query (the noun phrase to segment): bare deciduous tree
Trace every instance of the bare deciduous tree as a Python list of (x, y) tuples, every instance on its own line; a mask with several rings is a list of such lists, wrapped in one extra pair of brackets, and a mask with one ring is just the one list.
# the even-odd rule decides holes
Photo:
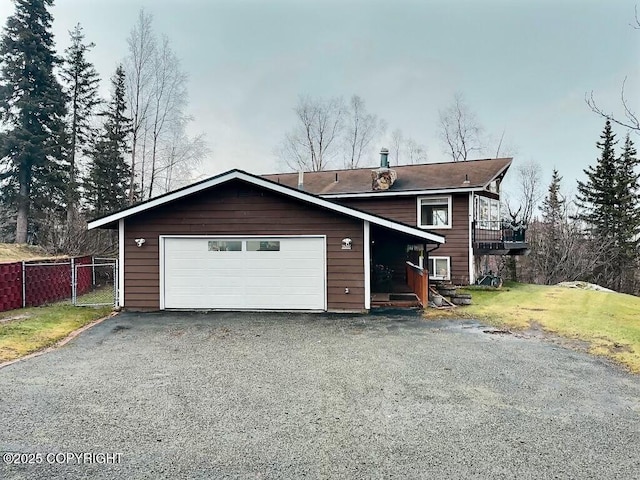
[(301, 96), (294, 110), (298, 121), (297, 125), (293, 130), (286, 134), (285, 139), (279, 149), (278, 154), (291, 169), (298, 170), (318, 171), (325, 170), (338, 152), (338, 139), (342, 131), (345, 108), (341, 98), (319, 99), (313, 99), (308, 96)]
[(181, 187), (195, 180), (195, 172), (209, 152), (204, 134), (200, 134), (193, 137), (189, 137), (186, 132), (186, 128), (187, 122), (191, 119), (185, 118), (178, 122), (173, 122), (168, 132), (170, 136), (169, 140), (165, 145), (161, 159), (162, 163), (156, 171), (157, 181), (161, 184), (163, 192), (171, 191)]
[(517, 166), (515, 173), (517, 195), (512, 195), (507, 192), (503, 195), (503, 201), (507, 211), (512, 220), (522, 222), (526, 224), (530, 223), (542, 197), (541, 180), (541, 165), (534, 161), (528, 161)]
[(374, 114), (367, 113), (365, 107), (364, 100), (357, 95), (353, 95), (347, 113), (347, 122), (345, 134), (345, 156), (344, 167), (353, 169), (359, 167), (363, 155), (376, 135), (382, 134), (386, 128), (386, 123)]
[(404, 143), (404, 139), (402, 131), (400, 129), (396, 129), (392, 132), (391, 141), (391, 152), (395, 161), (394, 164), (399, 165), (400, 163), (400, 157), (401, 153)]
[(158, 165), (158, 152), (162, 138), (169, 123), (178, 121), (178, 118), (182, 117), (182, 111), (186, 102), (186, 76), (180, 69), (180, 62), (170, 47), (168, 39), (164, 37), (161, 46), (154, 59), (153, 77), (153, 86), (151, 91), (152, 105), (152, 112), (150, 116), (151, 142), (151, 160), (147, 198), (153, 197), (154, 185), (156, 181)]
[[(636, 134), (640, 134), (640, 119), (636, 113), (637, 109), (630, 106), (629, 101), (625, 93), (625, 89), (627, 78), (626, 76), (622, 83), (620, 95), (622, 108), (623, 112), (622, 116), (616, 115), (612, 112), (605, 112), (596, 102), (593, 91), (585, 95), (585, 101), (591, 110), (595, 113), (621, 126), (633, 130)], [(633, 29), (640, 30), (640, 19), (637, 6), (635, 8), (634, 19), (630, 25)]]
[(129, 202), (133, 203), (135, 194), (136, 174), (137, 170), (136, 159), (139, 154), (138, 149), (144, 125), (146, 121), (151, 103), (149, 92), (153, 78), (153, 66), (156, 48), (156, 39), (152, 29), (152, 16), (141, 9), (137, 21), (132, 30), (128, 39), (129, 55), (125, 62), (126, 75), (128, 88), (127, 97), (129, 101), (129, 110), (132, 122), (131, 149), (131, 173), (129, 195)]
[(604, 253), (611, 245), (588, 237), (579, 222), (573, 219), (577, 214), (575, 203), (566, 201), (561, 210), (561, 217), (552, 225), (547, 221), (534, 219), (529, 226), (527, 236), (531, 254), (522, 261), (523, 280), (531, 282), (552, 285), (563, 281), (592, 280), (592, 273), (601, 267), (605, 257)]
[(453, 161), (466, 161), (473, 152), (481, 153), (483, 149), (483, 129), (476, 117), (465, 102), (462, 93), (456, 93), (452, 105), (445, 109), (439, 112), (439, 135), (445, 147), (445, 151), (450, 155)]
[(634, 131), (640, 135), (640, 119), (631, 107), (625, 93), (625, 87), (627, 79), (626, 76), (622, 83), (621, 92), (621, 102), (623, 109), (624, 117), (614, 115), (613, 112), (606, 112), (599, 107), (595, 100), (593, 91), (585, 95), (585, 101), (591, 110), (595, 113), (619, 125)]
[[(517, 192), (514, 196), (505, 191), (502, 196), (503, 210), (507, 212), (513, 223), (521, 223), (526, 226), (530, 224), (534, 213), (542, 197), (541, 180), (541, 167), (536, 161), (530, 161), (520, 165), (516, 169), (516, 184), (515, 189)], [(513, 256), (509, 256), (505, 258), (507, 272), (510, 279), (514, 281), (518, 281), (517, 270), (517, 259)]]
[(129, 101), (132, 120), (131, 157), (131, 185), (136, 187), (136, 192), (130, 191), (130, 202), (134, 200), (134, 193), (142, 200), (164, 193), (175, 186), (183, 184), (193, 177), (194, 171), (208, 152), (203, 134), (190, 139), (186, 132), (186, 128), (191, 119), (185, 112), (187, 105), (187, 75), (182, 71), (179, 58), (171, 48), (168, 38), (164, 36), (159, 44), (152, 28), (152, 17), (142, 10), (129, 38), (129, 56), (127, 60)]
[(391, 135), (391, 146), (390, 150), (392, 162), (396, 165), (398, 165), (423, 163), (427, 161), (427, 147), (419, 143), (414, 139), (410, 137), (405, 137), (403, 133), (400, 129), (395, 129)]
[(405, 155), (408, 164), (414, 164), (423, 163), (427, 161), (427, 156), (426, 147), (417, 143), (414, 139), (410, 138), (405, 141)]

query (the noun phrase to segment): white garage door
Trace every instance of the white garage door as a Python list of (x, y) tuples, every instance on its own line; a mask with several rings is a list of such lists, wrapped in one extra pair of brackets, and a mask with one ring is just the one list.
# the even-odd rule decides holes
[(266, 309), (287, 310), (292, 309), (325, 310), (325, 237), (246, 237), (226, 238), (204, 237), (163, 237), (163, 281), (161, 286), (165, 309)]

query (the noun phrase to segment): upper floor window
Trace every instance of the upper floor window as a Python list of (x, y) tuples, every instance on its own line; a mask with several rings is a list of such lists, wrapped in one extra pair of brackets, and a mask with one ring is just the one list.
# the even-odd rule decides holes
[(496, 230), (500, 229), (500, 201), (496, 199), (491, 199), (486, 197), (478, 196), (476, 206), (477, 209), (476, 214), (476, 218), (479, 228), (486, 229)]
[(451, 219), (451, 196), (446, 196), (444, 197), (424, 197), (418, 198), (418, 227), (425, 228), (451, 228), (452, 224)]

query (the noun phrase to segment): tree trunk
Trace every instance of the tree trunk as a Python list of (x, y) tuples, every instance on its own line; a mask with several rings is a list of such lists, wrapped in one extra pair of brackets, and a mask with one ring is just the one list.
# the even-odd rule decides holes
[(137, 131), (134, 130), (132, 137), (131, 166), (129, 184), (128, 202), (130, 205), (134, 203), (135, 187), (135, 173), (136, 159), (137, 135)]
[(517, 270), (517, 265), (515, 256), (509, 255), (506, 262), (507, 274), (510, 281), (516, 282), (518, 281)]
[(29, 200), (30, 174), (28, 167), (22, 162), (19, 167), (19, 190), (17, 200), (17, 217), (16, 228), (15, 243), (22, 244), (27, 243)]
[(76, 72), (74, 80), (74, 88), (72, 110), (72, 117), (71, 140), (69, 163), (69, 183), (67, 187), (67, 237), (70, 237), (74, 225), (76, 204), (75, 206), (76, 182), (76, 148), (78, 132), (78, 85), (79, 81), (78, 76)]

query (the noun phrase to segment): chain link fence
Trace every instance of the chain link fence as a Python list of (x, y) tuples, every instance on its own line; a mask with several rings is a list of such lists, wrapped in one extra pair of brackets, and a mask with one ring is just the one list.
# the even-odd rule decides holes
[[(75, 287), (73, 291), (72, 303), (77, 306), (91, 306), (112, 305), (116, 305), (117, 287), (117, 263), (115, 259), (101, 258), (96, 258), (93, 263), (87, 264), (75, 264)], [(88, 288), (82, 288), (87, 284)]]
[(59, 302), (67, 302), (77, 305), (115, 305), (117, 296), (117, 259), (85, 256), (75, 258), (17, 262), (0, 264), (0, 311), (4, 311)]

